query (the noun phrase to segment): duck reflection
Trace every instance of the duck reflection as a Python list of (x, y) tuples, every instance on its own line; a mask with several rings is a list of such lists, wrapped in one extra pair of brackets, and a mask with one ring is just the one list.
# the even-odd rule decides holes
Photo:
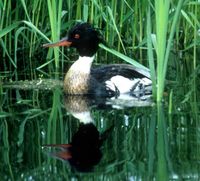
[(66, 144), (45, 145), (45, 147), (50, 147), (58, 149), (59, 151), (52, 153), (49, 155), (55, 157), (64, 161), (68, 161), (72, 167), (73, 166), (78, 171), (85, 172), (92, 171), (94, 165), (98, 164), (102, 156), (102, 154), (100, 150), (100, 148), (102, 144), (102, 140), (98, 131), (96, 127), (91, 123), (87, 123), (85, 124), (81, 123), (78, 130), (73, 136), (71, 143), (67, 144)]
[(95, 104), (96, 100), (92, 99), (91, 97), (81, 96), (65, 96), (65, 106), (67, 111), (72, 114), (75, 118), (79, 119), (80, 123), (78, 130), (73, 136), (71, 142), (68, 144), (58, 144), (44, 145), (44, 148), (53, 148), (57, 150), (49, 155), (65, 161), (68, 161), (76, 170), (84, 172), (91, 171), (96, 164), (98, 164), (101, 159), (102, 155), (100, 148), (101, 148), (103, 142), (107, 136), (108, 131), (103, 132), (101, 135), (94, 124), (94, 121), (91, 115), (90, 107)]
[[(92, 116), (91, 112), (91, 108), (95, 107), (97, 109), (101, 109), (116, 108), (118, 109), (126, 107), (140, 106), (144, 106), (148, 105), (149, 106), (151, 102), (137, 99), (133, 97), (129, 98), (125, 97), (121, 97), (110, 99), (100, 97), (82, 96), (75, 95), (69, 96), (70, 95), (64, 97), (64, 104), (66, 109), (71, 115), (79, 120), (80, 124), (77, 132), (73, 136), (70, 144), (48, 145), (43, 146), (46, 148), (55, 148), (57, 151), (50, 153), (50, 155), (59, 159), (69, 162), (71, 166), (73, 166), (76, 170), (84, 172), (92, 170), (94, 166), (98, 164), (101, 159), (102, 155), (101, 151), (101, 147), (103, 143), (111, 131), (113, 127), (109, 128), (104, 132), (100, 134), (95, 125), (95, 121)], [(139, 104), (141, 102), (144, 104)]]

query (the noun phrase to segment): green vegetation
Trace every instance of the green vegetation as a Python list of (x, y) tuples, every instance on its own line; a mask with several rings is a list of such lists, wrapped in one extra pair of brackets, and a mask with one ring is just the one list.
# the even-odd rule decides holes
[[(200, 27), (200, 23), (198, 19), (200, 15), (199, 1), (172, 1), (168, 0), (146, 1), (134, 1), (129, 0), (113, 1), (92, 0), (76, 1), (64, 1), (60, 0), (34, 1), (18, 0), (20, 1), (0, 0), (0, 42), (1, 46), (0, 53), (2, 72), (13, 72), (14, 70), (21, 71), (29, 69), (32, 73), (31, 78), (36, 78), (35, 70), (39, 71), (45, 74), (64, 70), (64, 64), (67, 58), (62, 55), (69, 55), (62, 52), (57, 48), (46, 50), (41, 48), (41, 44), (51, 41), (55, 42), (63, 36), (75, 21), (87, 21), (92, 23), (95, 27), (99, 27), (104, 35), (108, 46), (113, 48), (109, 51), (115, 55), (109, 55), (106, 51), (101, 51), (101, 56), (102, 62), (97, 63), (112, 63), (122, 61), (114, 57), (122, 54), (124, 60), (137, 66), (137, 62), (145, 66), (150, 68), (153, 82), (153, 88), (154, 96), (158, 102), (162, 102), (164, 92), (166, 75), (170, 74), (169, 68), (176, 69), (177, 74), (173, 79), (179, 79), (179, 75), (184, 80), (188, 80), (188, 76), (192, 75), (194, 72), (198, 73), (198, 58), (200, 37), (199, 33)], [(40, 57), (40, 60), (28, 60), (28, 57)], [(20, 55), (23, 55), (23, 59), (18, 60)], [(198, 95), (193, 95), (194, 100)], [(16, 76), (11, 78), (17, 80)], [(24, 63), (24, 67), (19, 66)], [(167, 76), (167, 80), (172, 77)], [(183, 56), (188, 53), (189, 56)], [(193, 83), (196, 84), (196, 79)]]
[[(0, 146), (1, 161), (0, 174), (2, 180), (25, 180), (29, 179), (42, 180), (156, 180), (180, 180), (185, 179), (198, 180), (200, 169), (199, 165), (200, 159), (200, 137), (199, 130), (200, 110), (200, 64), (200, 2), (196, 0), (122, 0), (118, 1), (114, 0), (36, 0), (32, 1), (24, 0), (0, 0)], [(54, 86), (51, 79), (61, 79), (69, 66), (76, 57), (76, 52), (72, 49), (42, 48), (42, 44), (49, 42), (55, 42), (66, 35), (69, 28), (78, 21), (87, 21), (91, 23), (101, 31), (105, 38), (106, 45), (100, 44), (100, 49), (95, 64), (128, 63), (144, 69), (149, 68), (153, 84), (153, 96), (158, 105), (150, 107), (139, 107), (127, 108), (122, 110), (110, 109), (99, 110), (95, 108), (89, 108), (87, 103), (73, 102), (72, 105), (67, 105), (67, 101), (59, 88), (62, 82), (58, 81)], [(103, 142), (101, 149), (103, 156), (99, 164), (95, 169), (95, 172), (84, 174), (75, 172), (66, 162), (61, 162), (44, 154), (41, 148), (43, 144), (51, 144), (70, 143), (81, 122), (68, 113), (74, 111), (69, 109), (82, 104), (86, 111), (90, 110), (96, 127), (101, 134), (109, 130), (109, 133)], [(18, 82), (17, 87), (9, 88), (1, 85), (12, 80), (29, 80)], [(30, 86), (28, 90), (19, 88), (25, 84)], [(40, 82), (45, 80), (46, 84), (40, 87)], [(52, 87), (59, 87), (53, 91)], [(46, 90), (48, 84), (52, 85)], [(36, 84), (38, 88), (33, 89)]]

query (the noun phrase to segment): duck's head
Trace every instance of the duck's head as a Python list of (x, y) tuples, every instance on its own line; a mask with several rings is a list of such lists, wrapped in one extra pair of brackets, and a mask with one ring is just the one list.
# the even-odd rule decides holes
[(79, 23), (70, 29), (67, 36), (59, 41), (60, 42), (45, 44), (42, 46), (46, 47), (65, 46), (72, 47), (76, 48), (80, 56), (92, 56), (97, 52), (99, 43), (103, 42), (103, 39), (101, 35), (98, 30), (88, 23)]

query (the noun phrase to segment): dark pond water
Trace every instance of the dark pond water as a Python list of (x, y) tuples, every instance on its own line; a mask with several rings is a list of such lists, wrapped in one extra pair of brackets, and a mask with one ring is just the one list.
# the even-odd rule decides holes
[[(1, 114), (0, 115), (0, 152), (2, 156), (0, 158), (0, 172), (1, 180), (70, 180), (74, 181), (79, 180), (87, 181), (92, 180), (100, 180), (104, 181), (111, 180), (118, 181), (125, 180), (129, 181), (142, 180), (200, 180), (200, 130), (198, 106), (196, 102), (187, 102), (186, 98), (177, 95), (173, 94), (172, 104), (168, 106), (168, 99), (161, 105), (157, 105), (148, 99), (147, 101), (119, 99), (121, 100), (88, 99), (87, 97), (68, 97), (64, 96), (58, 82), (45, 83), (40, 82), (26, 82), (27, 87), (21, 84), (1, 88), (0, 107)], [(41, 84), (42, 86), (36, 87)]]

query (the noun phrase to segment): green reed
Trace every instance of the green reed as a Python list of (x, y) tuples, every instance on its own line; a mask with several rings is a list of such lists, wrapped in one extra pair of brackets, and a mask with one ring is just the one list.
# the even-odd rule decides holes
[[(64, 70), (65, 57), (62, 52), (57, 48), (45, 50), (41, 48), (42, 43), (58, 41), (67, 31), (75, 21), (87, 21), (94, 24), (95, 27), (99, 27), (107, 43), (107, 47), (116, 51), (110, 51), (106, 48), (98, 55), (102, 61), (96, 63), (108, 63), (123, 62), (114, 57), (117, 56), (128, 62), (140, 67), (149, 67), (153, 84), (153, 93), (158, 102), (162, 100), (165, 87), (165, 81), (168, 70), (168, 65), (172, 63), (176, 64), (177, 73), (177, 77), (187, 77), (187, 68), (189, 65), (189, 75), (197, 69), (199, 33), (198, 32), (200, 25), (198, 18), (200, 14), (198, 2), (194, 1), (162, 1), (164, 0), (152, 1), (139, 0), (133, 1), (129, 0), (113, 1), (94, 0), (74, 1), (70, 0), (66, 2), (62, 0), (57, 1), (55, 0), (41, 1), (37, 0), (33, 2), (22, 0), (15, 4), (14, 1), (8, 0), (4, 1), (0, 0), (0, 36), (1, 52), (0, 57), (4, 58), (1, 63), (4, 71), (12, 71), (18, 68), (19, 52), (30, 57), (39, 56), (47, 51), (46, 56), (43, 56), (43, 60), (36, 63), (31, 60), (26, 59), (22, 60), (25, 65), (27, 60), (31, 73), (35, 69), (46, 74), (44, 68), (47, 67), (49, 71), (58, 71)], [(193, 55), (191, 60), (187, 60), (183, 57), (184, 60), (181, 65), (178, 58), (175, 63), (171, 60), (171, 56), (174, 51), (178, 54), (189, 52)], [(62, 59), (62, 68), (60, 63)], [(140, 63), (135, 63), (135, 60)], [(197, 95), (192, 96), (197, 98)]]
[[(62, 9), (62, 0), (59, 0), (58, 2), (55, 0), (48, 0), (47, 2), (49, 15), (51, 31), (52, 41), (55, 42), (59, 40), (60, 36), (61, 21)], [(59, 54), (58, 47), (55, 47), (54, 50), (55, 62), (56, 70), (59, 66)]]
[[(176, 25), (179, 17), (183, 2), (183, 0), (179, 1), (176, 7), (174, 15), (172, 19), (171, 27), (169, 24), (170, 6), (170, 1), (158, 0), (159, 1), (155, 1), (155, 11), (156, 31), (156, 47), (155, 47), (157, 59), (157, 72), (156, 76), (157, 82), (157, 102), (161, 102), (163, 97), (164, 88), (166, 75), (167, 67), (168, 63), (169, 55), (171, 48), (172, 39), (173, 39), (176, 28)], [(152, 77), (154, 72), (155, 68), (152, 67), (155, 65), (151, 65)], [(154, 62), (151, 60), (152, 56), (152, 52), (149, 58), (150, 64)], [(169, 38), (168, 36), (167, 34), (169, 34)], [(155, 81), (152, 82), (155, 83)], [(167, 30), (169, 29), (170, 31)]]
[(2, 155), (3, 157), (4, 162), (8, 168), (11, 180), (14, 180), (13, 172), (12, 167), (10, 161), (10, 155), (9, 157), (10, 152), (10, 148), (8, 136), (8, 127), (7, 123), (5, 119), (4, 120), (2, 119), (1, 121), (3, 125), (3, 135), (2, 133), (3, 139), (3, 144), (6, 149), (6, 152)]

